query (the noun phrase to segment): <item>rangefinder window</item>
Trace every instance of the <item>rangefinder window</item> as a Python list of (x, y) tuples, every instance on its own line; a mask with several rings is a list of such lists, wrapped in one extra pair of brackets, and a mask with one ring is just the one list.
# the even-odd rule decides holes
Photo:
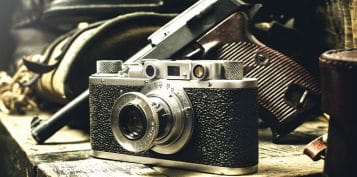
[(153, 66), (149, 65), (146, 67), (146, 75), (150, 77), (153, 77), (155, 74), (155, 68)]
[(178, 66), (168, 66), (167, 69), (168, 76), (180, 76), (180, 67)]

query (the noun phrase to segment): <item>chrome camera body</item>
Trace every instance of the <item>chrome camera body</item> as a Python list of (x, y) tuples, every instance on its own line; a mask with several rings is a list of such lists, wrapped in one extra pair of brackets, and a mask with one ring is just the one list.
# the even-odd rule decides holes
[(92, 75), (89, 80), (91, 129), (91, 145), (95, 157), (141, 163), (190, 169), (211, 173), (233, 175), (253, 173), (257, 171), (258, 157), (257, 93), (257, 80), (253, 78), (243, 78), (243, 64), (237, 61), (209, 60), (181, 60), (177, 61), (167, 60), (146, 59), (136, 63), (123, 63), (119, 60), (102, 60), (97, 62), (97, 73)]

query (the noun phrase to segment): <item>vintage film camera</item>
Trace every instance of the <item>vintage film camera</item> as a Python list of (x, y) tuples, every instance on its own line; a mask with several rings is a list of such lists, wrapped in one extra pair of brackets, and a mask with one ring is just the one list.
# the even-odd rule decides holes
[(259, 79), (258, 88), (259, 115), (266, 124), (271, 128), (274, 142), (279, 142), (280, 139), (291, 132), (309, 118), (320, 114), (320, 86), (318, 78), (302, 66), (298, 61), (288, 57), (281, 53), (265, 45), (258, 40), (253, 33), (251, 28), (254, 15), (262, 5), (256, 4), (248, 4), (241, 0), (200, 0), (148, 37), (148, 45), (126, 60), (132, 62), (147, 58), (164, 59), (169, 58), (178, 59), (225, 60), (235, 61), (237, 60), (243, 63), (245, 76)]
[(165, 60), (151, 60), (146, 59), (136, 63), (123, 63), (119, 60), (102, 60), (97, 62), (97, 73), (89, 77), (89, 94), (91, 127), (91, 144), (94, 157), (140, 163), (190, 169), (211, 173), (233, 175), (253, 173), (257, 171), (258, 157), (257, 82), (256, 78), (243, 78), (243, 64), (237, 61), (209, 60), (181, 60), (177, 61)]

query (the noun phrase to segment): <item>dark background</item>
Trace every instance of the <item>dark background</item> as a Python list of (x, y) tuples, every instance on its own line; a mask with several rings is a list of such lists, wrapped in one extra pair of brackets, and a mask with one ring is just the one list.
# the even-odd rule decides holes
[(1, 0), (0, 3), (0, 70), (7, 70), (10, 59), (11, 60), (13, 49), (14, 51), (14, 44), (13, 40), (10, 35), (10, 29), (12, 18), (12, 14), (18, 1), (16, 0)]

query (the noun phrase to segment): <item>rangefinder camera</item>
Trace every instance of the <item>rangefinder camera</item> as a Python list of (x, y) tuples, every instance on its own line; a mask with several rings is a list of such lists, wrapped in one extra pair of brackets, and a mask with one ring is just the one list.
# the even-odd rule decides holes
[(257, 83), (256, 78), (244, 78), (242, 62), (235, 61), (213, 60), (182, 60), (178, 61), (166, 60), (155, 60), (145, 59), (138, 63), (123, 63), (119, 60), (102, 60), (97, 62), (97, 72), (89, 77), (89, 95), (91, 124), (90, 128), (91, 134), (91, 144), (94, 156), (100, 158), (163, 166), (181, 168), (217, 174), (234, 175), (248, 174), (257, 172), (258, 156)]

